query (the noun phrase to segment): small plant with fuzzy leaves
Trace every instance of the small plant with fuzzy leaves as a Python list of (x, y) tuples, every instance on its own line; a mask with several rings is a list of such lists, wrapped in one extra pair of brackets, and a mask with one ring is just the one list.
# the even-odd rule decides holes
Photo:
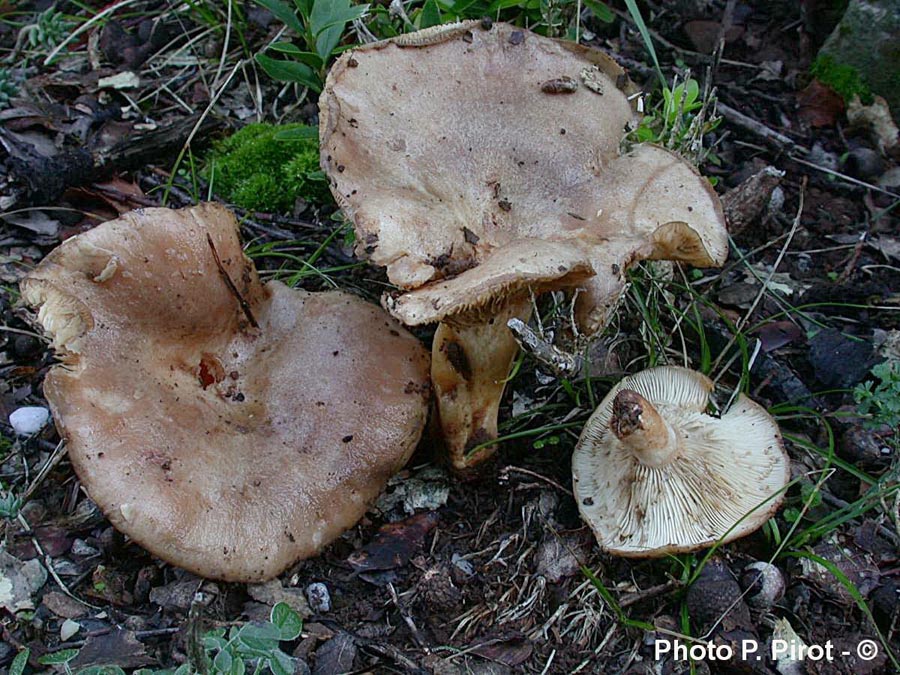
[(685, 79), (679, 83), (677, 77), (671, 88), (661, 89), (662, 99), (641, 120), (640, 125), (627, 137), (629, 142), (646, 143), (654, 143), (667, 148), (681, 155), (696, 165), (709, 161), (719, 165), (719, 160), (710, 148), (705, 148), (703, 144), (704, 136), (717, 128), (722, 120), (715, 113), (716, 98), (714, 89), (701, 95), (700, 84), (688, 74)]
[(17, 517), (22, 505), (21, 499), (14, 494), (11, 489), (4, 491), (0, 484), (0, 518), (5, 519), (13, 519)]
[[(209, 673), (213, 675), (244, 675), (247, 671), (257, 675), (265, 673), (276, 675), (292, 675), (295, 671), (296, 660), (280, 649), (280, 643), (296, 640), (300, 635), (303, 623), (300, 615), (285, 603), (278, 603), (272, 608), (269, 621), (247, 623), (241, 626), (232, 626), (230, 630), (222, 628), (209, 631), (202, 639), (204, 664), (185, 664), (175, 669), (154, 670), (145, 668), (134, 671), (134, 675), (190, 675), (195, 672)], [(79, 649), (65, 649), (42, 656), (38, 661), (43, 665), (54, 665), (62, 668), (67, 675), (127, 675), (122, 668), (114, 664), (87, 667), (74, 672), (70, 664), (79, 654)], [(27, 648), (16, 656), (10, 670), (10, 675), (22, 675), (30, 653)]]
[(888, 360), (876, 365), (870, 370), (876, 380), (869, 380), (858, 385), (854, 391), (854, 397), (860, 413), (869, 417), (865, 426), (872, 428), (886, 426), (894, 430), (894, 444), (900, 444), (898, 437), (900, 433), (900, 362), (893, 360)]

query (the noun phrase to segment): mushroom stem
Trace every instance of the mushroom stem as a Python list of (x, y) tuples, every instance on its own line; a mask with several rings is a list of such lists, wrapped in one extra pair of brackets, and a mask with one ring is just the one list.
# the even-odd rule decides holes
[(656, 468), (669, 463), (676, 455), (679, 447), (675, 432), (652, 404), (634, 390), (623, 389), (615, 396), (612, 406), (612, 412), (609, 422), (609, 428), (622, 443), (633, 452), (636, 458), (645, 465)]
[(526, 295), (509, 301), (486, 322), (468, 324), (441, 322), (435, 334), (432, 350), (432, 382), (436, 392), (439, 420), (454, 471), (464, 472), (488, 459), (497, 450), (495, 445), (485, 446), (471, 453), (476, 446), (496, 438), (498, 410), (510, 368), (519, 346), (506, 324), (509, 319), (515, 317), (527, 321), (531, 314), (531, 301)]

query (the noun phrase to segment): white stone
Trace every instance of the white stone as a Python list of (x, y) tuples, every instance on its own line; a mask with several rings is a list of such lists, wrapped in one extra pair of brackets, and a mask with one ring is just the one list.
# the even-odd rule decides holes
[(63, 623), (60, 629), (60, 637), (61, 641), (65, 642), (78, 633), (81, 627), (79, 623), (67, 618)]
[(326, 585), (320, 582), (315, 582), (306, 587), (306, 592), (307, 598), (311, 609), (317, 613), (325, 613), (330, 611), (331, 607), (331, 601), (330, 594)]
[(16, 434), (23, 436), (27, 436), (32, 435), (38, 432), (46, 426), (50, 419), (50, 411), (46, 408), (35, 406), (28, 406), (17, 409), (9, 415), (9, 422)]

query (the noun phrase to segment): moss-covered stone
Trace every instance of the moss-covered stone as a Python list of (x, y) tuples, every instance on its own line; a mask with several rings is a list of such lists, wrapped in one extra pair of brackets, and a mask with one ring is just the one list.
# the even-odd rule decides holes
[(836, 62), (831, 55), (820, 55), (813, 64), (811, 72), (820, 82), (829, 86), (847, 102), (851, 101), (854, 96), (859, 96), (862, 102), (866, 104), (871, 103), (872, 97), (871, 91), (857, 70), (852, 66)]
[(315, 203), (331, 201), (326, 179), (320, 169), (317, 138), (293, 140), (278, 140), (275, 135), (282, 131), (304, 128), (301, 124), (275, 125), (258, 123), (247, 125), (231, 136), (217, 143), (208, 157), (204, 171), (206, 177), (212, 184), (215, 192), (238, 206), (251, 210), (271, 212), (277, 211), (284, 212), (292, 210), (298, 198)]
[(848, 99), (854, 94), (860, 94), (861, 98), (870, 93), (881, 95), (887, 100), (895, 120), (900, 119), (900, 0), (851, 0), (840, 22), (825, 42), (814, 66), (814, 75)]

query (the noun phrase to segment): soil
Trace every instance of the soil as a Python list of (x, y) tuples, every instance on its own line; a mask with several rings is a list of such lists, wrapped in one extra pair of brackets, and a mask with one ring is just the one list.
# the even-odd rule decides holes
[[(669, 360), (678, 363), (682, 350), (698, 366), (705, 342), (714, 361), (732, 341), (734, 323), (746, 326), (748, 352), (755, 351), (748, 393), (778, 412), (796, 479), (772, 525), (713, 552), (651, 560), (627, 560), (600, 553), (571, 496), (571, 452), (592, 405), (620, 376), (649, 365), (641, 317), (626, 299), (613, 326), (591, 345), (591, 380), (571, 386), (528, 357), (506, 390), (500, 434), (553, 427), (543, 432), (508, 440), (476, 478), (462, 481), (444, 472), (433, 433), (387, 490), (394, 502), (372, 512), (316, 558), (298, 563), (265, 587), (204, 581), (155, 559), (114, 530), (83, 491), (51, 427), (35, 437), (16, 439), (5, 420), (22, 405), (45, 405), (40, 383), (54, 359), (18, 301), (17, 281), (61, 240), (136, 207), (192, 204), (208, 187), (185, 170), (170, 174), (180, 147), (215, 93), (220, 97), (190, 150), (198, 156), (214, 134), (258, 118), (316, 122), (316, 108), (258, 73), (260, 85), (240, 75), (222, 85), (241, 54), (228, 51), (224, 67), (217, 69), (222, 40), (202, 37), (204, 26), (189, 12), (163, 22), (166, 40), (143, 23), (164, 17), (169, 5), (151, 0), (113, 14), (120, 22), (99, 44), (88, 30), (73, 42), (70, 54), (48, 66), (27, 42), (14, 51), (18, 25), (35, 20), (47, 2), (0, 5), (0, 49), (27, 62), (19, 97), (0, 113), (4, 173), (0, 186), (9, 208), (53, 205), (0, 225), (0, 421), (3, 443), (0, 473), (4, 493), (28, 497), (18, 516), (3, 519), (4, 575), (34, 559), (54, 572), (30, 592), (28, 611), (2, 611), (1, 670), (21, 648), (30, 647), (32, 669), (43, 654), (71, 647), (81, 650), (79, 665), (113, 663), (125, 668), (179, 666), (205, 630), (267, 618), (271, 603), (286, 598), (305, 612), (303, 634), (283, 647), (298, 658), (297, 672), (690, 673), (691, 663), (655, 653), (675, 633), (706, 637), (723, 646), (796, 634), (808, 645), (834, 644), (834, 661), (697, 660), (696, 671), (774, 673), (893, 673), (884, 645), (899, 655), (900, 527), (897, 460), (900, 430), (865, 426), (851, 392), (896, 347), (900, 322), (898, 213), (897, 156), (880, 150), (869, 130), (849, 126), (842, 102), (812, 86), (808, 68), (833, 24), (821, 2), (801, 2), (691, 2), (643, 4), (664, 70), (712, 78), (720, 103), (758, 123), (752, 128), (729, 112), (708, 139), (718, 160), (701, 166), (723, 195), (768, 165), (785, 172), (773, 197), (734, 237), (732, 256), (722, 271), (703, 271), (697, 288), (704, 299), (688, 328), (666, 309), (658, 317)], [(296, 255), (311, 256), (335, 229), (333, 204), (305, 204), (293, 214), (244, 213), (244, 234), (260, 243), (295, 240)], [(643, 42), (623, 11), (612, 25), (588, 20), (593, 44), (612, 52), (640, 85), (654, 86)], [(360, 266), (328, 274), (335, 283), (377, 302), (387, 280), (379, 269)], [(108, 150), (149, 125), (172, 130), (156, 156), (123, 157)], [(253, 51), (278, 28), (263, 11), (249, 10), (244, 37)], [(782, 589), (767, 600), (747, 566), (772, 557)], [(724, 405), (741, 375), (741, 358), (725, 367), (734, 349), (721, 358), (718, 400)], [(354, 262), (341, 237), (330, 240), (316, 264), (324, 269)], [(137, 89), (98, 89), (98, 79), (131, 70), (142, 76)], [(191, 53), (184, 45), (198, 34), (202, 70), (165, 62)], [(90, 144), (90, 171), (72, 171), (66, 152)], [(306, 601), (312, 583), (325, 584), (331, 607)], [(672, 286), (665, 296), (672, 307), (687, 308), (691, 296)], [(879, 656), (867, 661), (854, 655), (862, 640), (875, 640)], [(320, 276), (308, 275), (298, 285), (311, 291), (329, 287)], [(813, 554), (839, 570), (846, 582), (804, 557)], [(633, 288), (654, 291), (645, 271), (637, 271)], [(727, 40), (721, 60), (707, 55), (722, 34)], [(282, 260), (261, 256), (256, 265), (276, 271)], [(68, 619), (81, 625), (65, 641), (59, 632)], [(34, 159), (43, 152), (63, 162), (48, 168)], [(139, 116), (127, 108), (131, 100), (142, 100)]]

